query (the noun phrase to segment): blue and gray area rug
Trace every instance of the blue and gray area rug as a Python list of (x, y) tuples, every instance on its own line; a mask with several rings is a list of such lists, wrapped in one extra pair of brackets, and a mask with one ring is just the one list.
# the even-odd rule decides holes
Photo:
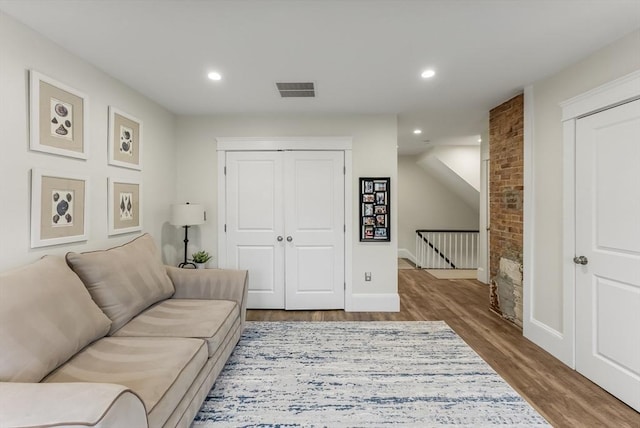
[(233, 354), (209, 394), (194, 422), (193, 427), (231, 426), (250, 427), (378, 427), (391, 425), (409, 427), (469, 426), (474, 427), (500, 426), (511, 427), (548, 426), (547, 422), (492, 369), (444, 322), (250, 322)]

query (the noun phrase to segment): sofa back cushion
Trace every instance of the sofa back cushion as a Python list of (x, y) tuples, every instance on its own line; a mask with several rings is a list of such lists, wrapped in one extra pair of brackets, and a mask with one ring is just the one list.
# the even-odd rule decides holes
[(159, 301), (169, 298), (174, 292), (174, 288), (161, 262), (151, 235), (145, 234), (124, 245), (106, 250), (89, 252), (79, 254), (71, 252), (66, 255), (67, 262), (80, 278), (96, 303), (112, 322), (109, 334), (113, 333), (146, 308)]
[(90, 343), (106, 335), (109, 330), (111, 322), (95, 304), (79, 278), (67, 265), (62, 257), (46, 256), (33, 264), (0, 274), (0, 351), (0, 381), (27, 382), (38, 382)]

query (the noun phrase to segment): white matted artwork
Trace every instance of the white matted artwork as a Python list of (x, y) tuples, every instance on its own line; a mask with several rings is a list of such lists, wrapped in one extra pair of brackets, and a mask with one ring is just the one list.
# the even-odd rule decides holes
[(84, 176), (43, 170), (34, 168), (31, 175), (31, 248), (47, 246), (88, 240), (88, 221), (88, 178)]
[(139, 181), (134, 179), (126, 179), (108, 178), (108, 209), (109, 235), (114, 235), (139, 231), (142, 231), (142, 198), (141, 185)]
[(109, 110), (108, 143), (108, 163), (112, 165), (139, 170), (142, 170), (142, 121), (129, 114), (122, 111), (110, 105)]
[(81, 92), (36, 71), (30, 69), (30, 149), (48, 153), (84, 159), (88, 159), (88, 97)]

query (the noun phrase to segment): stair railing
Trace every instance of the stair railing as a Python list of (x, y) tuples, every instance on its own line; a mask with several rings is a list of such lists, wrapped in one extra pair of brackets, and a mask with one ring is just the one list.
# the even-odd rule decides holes
[(433, 269), (476, 269), (478, 265), (479, 239), (479, 230), (438, 230), (420, 229), (416, 231), (416, 265), (418, 268)]

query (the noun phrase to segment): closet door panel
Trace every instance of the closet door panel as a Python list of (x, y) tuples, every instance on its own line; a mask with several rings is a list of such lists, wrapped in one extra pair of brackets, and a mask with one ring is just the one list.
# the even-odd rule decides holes
[(344, 152), (316, 151), (294, 151), (285, 153), (284, 175), (286, 250), (285, 255), (286, 309), (344, 309)]
[(252, 308), (273, 309), (284, 309), (284, 242), (277, 239), (283, 235), (283, 229), (282, 154), (278, 152), (227, 152), (226, 198), (227, 214), (227, 258), (229, 267), (249, 270), (248, 306)]

